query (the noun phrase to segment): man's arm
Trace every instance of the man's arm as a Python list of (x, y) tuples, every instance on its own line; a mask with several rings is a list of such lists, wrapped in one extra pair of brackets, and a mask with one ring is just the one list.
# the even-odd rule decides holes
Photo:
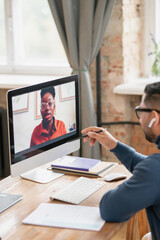
[(159, 169), (158, 163), (155, 162), (154, 159), (147, 158), (147, 159), (138, 164), (133, 172), (133, 176), (128, 180), (114, 189), (106, 193), (102, 198), (100, 205), (100, 212), (102, 217), (105, 221), (114, 222), (122, 222), (127, 220), (134, 214), (140, 210), (148, 207), (152, 205), (156, 204), (159, 189), (157, 187), (158, 182), (160, 179), (157, 169)]
[(126, 145), (120, 142), (118, 142), (116, 147), (110, 151), (114, 153), (115, 155), (124, 166), (131, 172), (133, 172), (133, 171), (136, 166), (136, 165), (142, 161), (147, 158), (147, 156), (136, 152), (133, 148)]
[[(89, 136), (83, 139), (86, 143), (89, 139), (89, 143), (91, 147), (92, 146), (95, 144), (96, 140), (106, 149), (109, 150), (114, 153), (117, 158), (126, 166), (128, 170), (132, 172), (137, 164), (138, 163), (146, 158), (146, 156), (138, 153), (132, 148), (126, 145), (121, 143), (116, 139), (106, 130), (102, 128), (96, 127), (90, 127), (83, 130), (82, 129), (82, 133), (86, 134)], [(100, 130), (102, 130), (103, 131), (99, 133), (95, 133)]]

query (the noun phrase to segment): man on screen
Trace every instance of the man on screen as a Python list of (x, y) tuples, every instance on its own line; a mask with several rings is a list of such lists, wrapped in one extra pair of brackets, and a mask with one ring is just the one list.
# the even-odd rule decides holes
[(47, 87), (49, 88), (42, 89), (40, 94), (41, 96), (41, 110), (42, 122), (37, 126), (35, 128), (32, 134), (31, 141), (30, 145), (31, 147), (53, 139), (58, 137), (67, 133), (66, 128), (64, 122), (60, 120), (56, 120), (54, 116), (55, 108), (55, 88), (53, 87)]

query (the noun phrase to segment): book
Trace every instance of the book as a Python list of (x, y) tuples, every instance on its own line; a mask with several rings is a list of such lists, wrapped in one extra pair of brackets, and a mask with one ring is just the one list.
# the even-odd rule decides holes
[(73, 169), (69, 169), (54, 167), (49, 167), (48, 170), (52, 170), (52, 171), (66, 174), (73, 175), (93, 177), (93, 178), (102, 177), (104, 176), (109, 172), (115, 167), (119, 164), (118, 163), (112, 162), (103, 162), (101, 161), (93, 167), (88, 171), (77, 170)]
[(69, 156), (65, 156), (65, 157), (57, 159), (51, 164), (51, 167), (57, 168), (70, 169), (78, 170), (83, 171), (88, 171), (93, 167), (100, 162), (100, 160), (87, 158), (77, 157)]

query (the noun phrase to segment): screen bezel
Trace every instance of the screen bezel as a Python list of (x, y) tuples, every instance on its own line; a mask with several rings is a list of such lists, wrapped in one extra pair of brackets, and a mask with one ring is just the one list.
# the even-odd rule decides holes
[[(80, 122), (79, 105), (80, 105), (79, 100), (79, 90), (78, 75), (74, 75), (70, 76), (49, 81), (21, 88), (15, 89), (8, 91), (7, 95), (8, 109), (9, 130), (9, 139), (10, 161), (12, 166), (15, 163), (20, 162), (38, 154), (56, 147), (71, 141), (73, 141), (79, 138), (80, 136), (80, 127), (79, 120)], [(14, 132), (13, 119), (12, 102), (12, 98), (19, 95), (40, 90), (51, 86), (57, 86), (62, 84), (69, 83), (70, 82), (75, 82), (75, 97), (76, 125), (76, 129), (75, 134), (71, 135), (64, 135), (64, 138), (60, 139), (58, 139), (58, 141), (51, 142), (53, 141), (49, 141), (47, 146), (46, 144), (45, 146), (42, 144), (38, 145), (31, 148), (31, 151), (20, 154), (20, 157), (16, 157), (15, 151), (14, 140)]]

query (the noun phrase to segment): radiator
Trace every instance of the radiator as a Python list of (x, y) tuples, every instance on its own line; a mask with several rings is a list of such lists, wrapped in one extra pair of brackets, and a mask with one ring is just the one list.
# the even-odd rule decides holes
[(8, 131), (7, 116), (7, 112), (5, 108), (0, 107), (0, 178), (6, 177), (10, 175), (9, 158), (9, 152), (8, 135)]

